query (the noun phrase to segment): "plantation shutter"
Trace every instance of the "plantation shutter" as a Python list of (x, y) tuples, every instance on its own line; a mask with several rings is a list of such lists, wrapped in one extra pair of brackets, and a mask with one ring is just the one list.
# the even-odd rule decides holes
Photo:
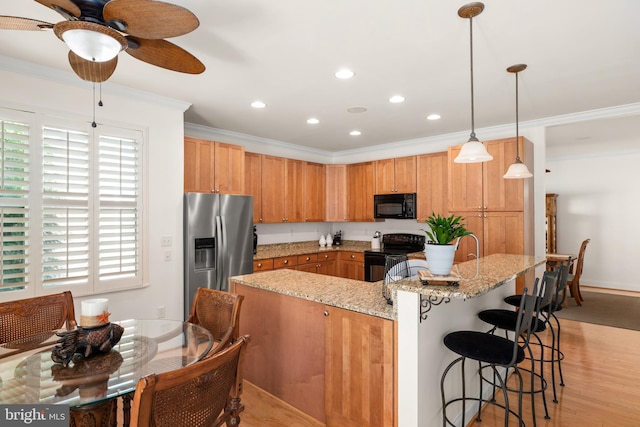
[(141, 143), (137, 138), (119, 137), (100, 135), (99, 140), (99, 220), (98, 238), (99, 276), (100, 287), (105, 286), (112, 289), (114, 286), (142, 284), (141, 260), (141, 213), (142, 201), (140, 196), (141, 176)]
[(89, 136), (86, 132), (43, 126), (42, 145), (42, 263), (41, 279), (43, 288), (60, 287), (87, 286), (90, 278), (89, 260), (91, 256), (89, 239), (90, 233), (90, 153)]
[(29, 225), (29, 176), (30, 168), (29, 123), (7, 120), (0, 117), (0, 161), (1, 165), (0, 184), (0, 233), (1, 237), (0, 270), (0, 292), (23, 289), (29, 284)]

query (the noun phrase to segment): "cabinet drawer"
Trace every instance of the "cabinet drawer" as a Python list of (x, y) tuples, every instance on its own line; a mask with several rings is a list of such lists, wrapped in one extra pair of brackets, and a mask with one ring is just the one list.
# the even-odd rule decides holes
[(267, 259), (255, 260), (253, 262), (253, 272), (272, 270), (273, 268), (274, 263), (272, 258)]
[(296, 266), (297, 264), (297, 257), (295, 256), (291, 256), (287, 257), (282, 257), (274, 258), (274, 269), (286, 268), (290, 268)]
[(321, 252), (317, 254), (317, 258), (318, 262), (331, 261), (337, 260), (336, 259), (336, 253), (337, 252), (334, 251), (330, 252)]
[(347, 261), (355, 261), (364, 262), (364, 252), (340, 252), (340, 260)]
[(297, 263), (298, 265), (310, 263), (316, 263), (318, 259), (318, 257), (316, 253), (311, 254), (297, 255)]

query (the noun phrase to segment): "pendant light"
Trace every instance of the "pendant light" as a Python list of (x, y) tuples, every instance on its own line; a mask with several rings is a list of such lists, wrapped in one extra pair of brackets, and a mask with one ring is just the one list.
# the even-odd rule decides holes
[(533, 176), (530, 172), (525, 164), (521, 162), (519, 155), (519, 142), (518, 97), (518, 73), (526, 69), (528, 65), (524, 64), (516, 64), (518, 65), (513, 65), (507, 68), (507, 71), (515, 74), (516, 82), (516, 158), (514, 163), (509, 168), (503, 178), (508, 179), (518, 179), (529, 178)]
[(475, 2), (462, 6), (458, 11), (458, 15), (463, 18), (469, 19), (470, 27), (470, 65), (471, 87), (471, 132), (469, 140), (463, 144), (459, 154), (454, 160), (455, 163), (473, 163), (489, 161), (493, 159), (486, 149), (482, 142), (478, 140), (475, 134), (474, 117), (474, 96), (473, 73), (473, 26), (472, 22), (474, 17), (480, 14), (484, 8), (484, 4), (479, 2)]

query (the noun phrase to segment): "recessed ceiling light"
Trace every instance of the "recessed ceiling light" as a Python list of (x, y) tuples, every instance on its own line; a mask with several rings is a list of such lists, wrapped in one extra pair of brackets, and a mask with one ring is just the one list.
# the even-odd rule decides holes
[(353, 113), (362, 113), (367, 111), (367, 108), (363, 107), (349, 107), (347, 110), (348, 112)]
[(255, 101), (251, 103), (251, 107), (258, 109), (265, 108), (266, 106), (266, 104), (264, 102), (260, 101)]
[(352, 78), (355, 74), (354, 72), (348, 69), (341, 69), (335, 73), (335, 77), (339, 78), (340, 79), (347, 79)]
[(394, 103), (401, 103), (405, 101), (405, 99), (403, 96), (399, 95), (395, 95), (389, 98), (389, 102)]
[(438, 114), (431, 114), (427, 116), (427, 120), (438, 120), (442, 117)]
[(356, 130), (352, 130), (349, 134), (352, 136), (359, 136), (361, 135), (361, 131)]
[(307, 121), (308, 124), (318, 124), (319, 122), (320, 121), (316, 118), (309, 118)]

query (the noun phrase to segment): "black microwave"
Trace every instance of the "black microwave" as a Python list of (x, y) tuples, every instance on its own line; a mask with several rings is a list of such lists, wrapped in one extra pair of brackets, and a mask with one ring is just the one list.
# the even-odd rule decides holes
[(388, 194), (374, 195), (374, 218), (379, 219), (416, 219), (416, 193), (407, 193), (405, 194)]

